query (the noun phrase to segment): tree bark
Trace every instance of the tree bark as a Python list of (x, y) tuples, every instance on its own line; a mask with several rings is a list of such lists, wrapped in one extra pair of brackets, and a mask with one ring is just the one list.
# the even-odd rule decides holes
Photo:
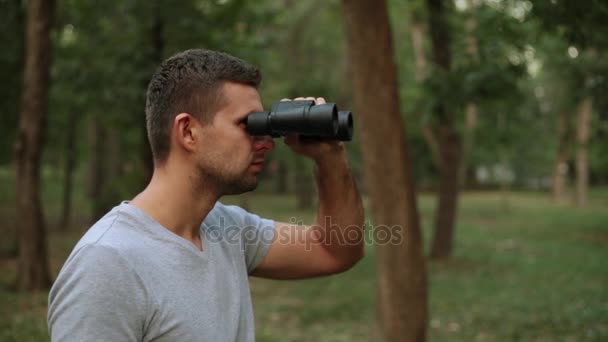
[(569, 157), (570, 151), (569, 147), (570, 145), (570, 126), (568, 120), (568, 115), (566, 111), (562, 111), (559, 115), (558, 128), (558, 147), (553, 171), (552, 184), (552, 197), (555, 202), (560, 202), (564, 199), (568, 170), (568, 166), (567, 162)]
[[(478, 107), (473, 101), (467, 104), (465, 112), (465, 122), (463, 136), (462, 159), (459, 170), (459, 183), (461, 188), (465, 188), (467, 184), (467, 169), (474, 145), (475, 141), (475, 131), (477, 126), (478, 116)], [(477, 24), (475, 17), (477, 8), (479, 7), (479, 0), (467, 0), (469, 14), (466, 23), (467, 39), (467, 53), (469, 58), (473, 64), (478, 65), (480, 61), (478, 49), (478, 42), (475, 35), (475, 31)]]
[[(410, 29), (411, 32), (412, 46), (415, 59), (415, 78), (417, 83), (421, 84), (425, 77), (426, 67), (427, 63), (424, 48), (424, 36), (425, 30), (424, 25), (415, 12), (412, 15)], [(424, 139), (430, 151), (432, 160), (435, 166), (439, 167), (440, 163), (439, 146), (436, 136), (430, 123), (422, 123), (421, 127)], [(420, 118), (423, 114), (419, 114)]]
[[(150, 33), (153, 51), (152, 49), (151, 59), (152, 65), (156, 66), (163, 61), (165, 45), (164, 32), (164, 23), (162, 15), (161, 0), (156, 0), (152, 3), (153, 9), (153, 21)], [(154, 161), (147, 133), (145, 115), (142, 121), (142, 145), (143, 167), (143, 182), (146, 186), (150, 181), (154, 171)]]
[(438, 207), (435, 214), (435, 231), (430, 256), (434, 259), (444, 259), (450, 257), (453, 250), (454, 228), (455, 221), (458, 204), (458, 191), (459, 183), (458, 175), (460, 156), (460, 146), (458, 141), (459, 137), (453, 128), (441, 126), (439, 132), (439, 138), (441, 157), (441, 163), (440, 170)]
[(58, 229), (61, 231), (65, 231), (69, 229), (72, 207), (72, 198), (73, 178), (77, 155), (76, 144), (76, 138), (77, 114), (71, 113), (68, 119), (68, 125), (66, 134), (65, 157), (63, 186), (62, 209), (61, 217), (60, 217)]
[(287, 193), (288, 189), (288, 170), (287, 163), (283, 160), (282, 159), (277, 161), (277, 175), (276, 192), (279, 194), (283, 194)]
[[(434, 236), (430, 256), (435, 259), (443, 259), (452, 256), (454, 229), (457, 211), (459, 187), (459, 167), (462, 155), (460, 138), (454, 126), (454, 115), (440, 100), (435, 106), (434, 111), (438, 124), (437, 128), (441, 163), (440, 162), (439, 193), (438, 206), (436, 211)], [(450, 39), (448, 25), (443, 0), (426, 0), (429, 17), (429, 23), (432, 46), (432, 61), (435, 67), (441, 69), (446, 74), (450, 72), (451, 64)]]
[(311, 172), (310, 170), (306, 168), (306, 163), (303, 157), (295, 156), (295, 173), (294, 171), (296, 197), (297, 207), (300, 209), (308, 209), (312, 208), (313, 204), (314, 187)]
[(424, 48), (424, 41), (425, 31), (424, 24), (421, 19), (413, 16), (411, 20), (410, 29), (411, 34), (412, 46), (413, 51), (415, 60), (415, 78), (418, 83), (420, 83), (424, 80), (425, 76), (426, 67), (427, 63)]
[(19, 238), (19, 255), (17, 285), (18, 290), (35, 291), (47, 289), (51, 283), (49, 270), (46, 237), (46, 231), (40, 194), (40, 170), (42, 147), (48, 104), (52, 50), (50, 34), (53, 20), (54, 2), (47, 0), (29, 0), (27, 11), (26, 44), (24, 79), (21, 114), (15, 151), (17, 163), (16, 186), (17, 216), (17, 223)]
[(400, 111), (397, 76), (391, 30), (385, 0), (342, 0), (349, 50), (352, 66), (355, 107), (359, 122), (357, 126), (360, 135), (366, 181), (369, 188), (372, 209), (376, 226), (374, 232), (390, 226), (393, 234), (390, 244), (377, 241), (378, 293), (378, 326), (381, 339), (387, 341), (422, 341), (426, 340), (427, 310), (426, 266), (423, 253), (422, 238), (407, 143)]
[(93, 223), (100, 219), (107, 212), (103, 202), (103, 193), (106, 186), (106, 176), (104, 166), (106, 163), (106, 147), (105, 143), (106, 139), (106, 130), (99, 118), (94, 116), (90, 121), (91, 157), (89, 165), (89, 198), (91, 199), (92, 209), (90, 222)]
[(592, 99), (588, 97), (583, 100), (578, 109), (577, 128), (577, 140), (576, 163), (576, 203), (578, 207), (584, 207), (587, 205), (588, 195), (588, 181), (589, 177), (587, 147), (590, 135), (590, 131), (592, 108)]
[(460, 164), (458, 181), (461, 189), (467, 187), (467, 171), (475, 142), (475, 131), (477, 126), (478, 116), (478, 106), (472, 102), (467, 105), (465, 112), (465, 122), (463, 135), (462, 160)]

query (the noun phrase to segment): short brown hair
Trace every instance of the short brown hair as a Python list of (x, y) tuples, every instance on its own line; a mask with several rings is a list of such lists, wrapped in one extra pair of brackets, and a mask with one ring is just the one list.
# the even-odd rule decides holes
[(250, 85), (257, 88), (261, 81), (261, 74), (258, 68), (242, 60), (227, 54), (220, 52), (201, 49), (192, 49), (177, 54), (164, 61), (153, 75), (148, 87), (145, 112), (148, 137), (155, 163), (164, 162), (168, 157), (170, 149), (170, 130), (171, 124), (176, 115), (183, 112), (192, 114), (205, 123), (211, 122), (222, 101), (222, 94), (221, 90), (224, 82), (229, 81)]

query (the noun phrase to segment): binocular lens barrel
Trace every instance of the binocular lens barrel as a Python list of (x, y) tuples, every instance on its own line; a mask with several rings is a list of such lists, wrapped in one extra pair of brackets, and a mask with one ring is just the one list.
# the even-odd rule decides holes
[(335, 103), (331, 103), (315, 105), (313, 101), (286, 101), (275, 103), (270, 112), (254, 112), (249, 114), (247, 118), (247, 131), (252, 135), (269, 135), (275, 137), (282, 136), (286, 134), (293, 133), (306, 137), (311, 138), (331, 140), (350, 141), (352, 137), (353, 120), (352, 113), (347, 111), (339, 112)]

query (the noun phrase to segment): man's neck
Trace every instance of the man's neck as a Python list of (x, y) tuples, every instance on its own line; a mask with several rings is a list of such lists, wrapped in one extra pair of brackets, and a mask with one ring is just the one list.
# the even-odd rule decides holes
[(156, 169), (148, 186), (129, 203), (142, 210), (158, 222), (165, 228), (191, 242), (201, 250), (203, 246), (200, 238), (200, 227), (203, 221), (214, 206), (219, 197), (211, 188), (207, 188), (203, 185), (195, 186), (198, 191), (194, 191), (194, 187), (191, 182), (191, 178), (182, 176), (176, 177), (171, 175), (185, 174), (161, 169)]

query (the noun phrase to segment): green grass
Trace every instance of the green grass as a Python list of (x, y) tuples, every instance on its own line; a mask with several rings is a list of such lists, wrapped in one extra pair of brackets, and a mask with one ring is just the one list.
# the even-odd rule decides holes
[[(454, 256), (450, 261), (429, 263), (430, 306), (429, 335), (431, 341), (550, 341), (608, 340), (608, 209), (608, 191), (604, 189), (593, 190), (589, 208), (581, 209), (551, 203), (544, 193), (510, 193), (506, 199), (499, 193), (466, 193), (461, 200)], [(348, 272), (337, 276), (301, 281), (277, 281), (251, 279), (258, 341), (372, 341), (374, 334), (376, 289), (374, 248), (369, 246), (366, 258)], [(46, 341), (46, 294), (18, 294), (10, 290), (16, 271), (15, 258), (10, 256), (11, 225), (15, 222), (10, 196), (4, 194), (0, 200), (0, 214), (4, 235), (0, 265), (0, 341)], [(314, 216), (313, 211), (295, 210), (295, 200), (290, 196), (251, 194), (247, 197), (250, 209), (264, 216), (285, 220), (294, 217), (308, 221)], [(57, 273), (70, 250), (86, 227), (82, 217), (67, 234), (52, 229), (49, 240), (53, 276)], [(431, 195), (423, 195), (420, 204), (427, 245), (430, 238), (434, 199)], [(45, 202), (58, 198), (55, 191), (46, 187)], [(57, 207), (47, 207), (51, 229)], [(227, 198), (226, 203), (240, 203), (239, 198)], [(0, 178), (0, 188), (7, 186), (6, 178)], [(400, 262), (396, 259), (393, 267), (399, 267)], [(87, 212), (84, 205), (78, 212)]]

